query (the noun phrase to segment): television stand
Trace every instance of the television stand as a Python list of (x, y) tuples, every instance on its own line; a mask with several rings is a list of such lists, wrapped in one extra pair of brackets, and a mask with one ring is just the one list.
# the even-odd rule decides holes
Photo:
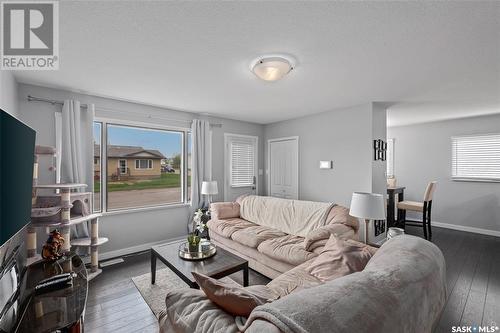
[[(86, 305), (88, 284), (88, 280), (87, 271), (81, 257), (73, 253), (69, 253), (64, 257), (55, 261), (40, 261), (30, 265), (27, 269), (26, 293), (29, 295), (26, 307), (14, 332), (51, 332), (55, 331), (74, 332), (83, 332), (83, 316)], [(73, 285), (71, 286), (39, 294), (34, 294), (33, 291), (38, 282), (46, 278), (59, 274), (75, 272), (77, 276), (73, 278)]]

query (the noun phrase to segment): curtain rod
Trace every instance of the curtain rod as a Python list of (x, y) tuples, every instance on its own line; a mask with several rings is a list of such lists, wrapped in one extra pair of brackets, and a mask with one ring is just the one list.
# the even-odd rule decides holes
[[(36, 101), (49, 103), (53, 105), (64, 105), (64, 102), (62, 101), (52, 100), (44, 98), (36, 97), (29, 95), (27, 97), (28, 102), (29, 101)], [(81, 109), (82, 108), (86, 108), (88, 107), (87, 104), (80, 104)]]
[[(63, 106), (64, 102), (63, 101), (53, 100), (44, 98), (36, 97), (31, 95), (27, 95), (27, 100), (31, 102), (32, 101), (44, 102), (49, 103), (53, 105), (59, 105)], [(151, 119), (151, 118), (167, 120), (178, 122), (182, 122), (191, 123), (191, 120), (166, 118), (154, 116), (149, 116), (147, 117)], [(102, 109), (103, 111), (124, 113), (133, 114), (141, 116), (145, 116), (144, 115), (143, 113), (127, 111), (122, 111), (107, 109)], [(212, 127), (222, 127), (222, 123), (210, 123), (211, 128)], [(80, 104), (80, 107), (85, 109), (88, 107), (87, 104)]]

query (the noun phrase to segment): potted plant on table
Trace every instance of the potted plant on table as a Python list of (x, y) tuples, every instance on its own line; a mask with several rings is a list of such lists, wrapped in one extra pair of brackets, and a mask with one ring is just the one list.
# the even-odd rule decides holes
[(187, 238), (190, 252), (199, 252), (199, 245), (201, 240), (201, 236), (206, 228), (206, 223), (204, 218), (203, 218), (205, 213), (199, 208), (195, 213), (193, 219), (193, 224), (192, 229), (193, 231), (189, 234)]

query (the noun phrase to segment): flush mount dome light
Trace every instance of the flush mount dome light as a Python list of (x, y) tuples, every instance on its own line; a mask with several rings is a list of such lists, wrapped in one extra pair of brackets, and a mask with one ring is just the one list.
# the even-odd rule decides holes
[(276, 81), (280, 79), (290, 72), (294, 67), (294, 61), (290, 57), (280, 56), (267, 56), (265, 57), (261, 57), (253, 61), (250, 67), (251, 71), (258, 77), (263, 80), (268, 81)]

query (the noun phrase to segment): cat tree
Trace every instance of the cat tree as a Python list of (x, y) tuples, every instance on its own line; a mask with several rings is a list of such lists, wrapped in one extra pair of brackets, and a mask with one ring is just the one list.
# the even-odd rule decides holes
[[(28, 227), (27, 245), (28, 257), (29, 262), (34, 262), (40, 258), (36, 253), (37, 246), (36, 233), (36, 228), (58, 229), (65, 241), (62, 251), (66, 252), (70, 250), (71, 246), (75, 246), (90, 249), (90, 269), (89, 280), (101, 273), (101, 271), (98, 267), (98, 247), (109, 240), (105, 237), (99, 237), (98, 230), (99, 217), (103, 214), (93, 212), (92, 201), (93, 203), (93, 192), (77, 192), (77, 190), (86, 188), (87, 184), (58, 184), (38, 185), (38, 178), (39, 160), (41, 156), (46, 155), (56, 158), (56, 152), (54, 148), (42, 146), (36, 146), (35, 151), (35, 160), (33, 178), (32, 207), (31, 222)], [(90, 237), (74, 239), (70, 241), (70, 226), (77, 225), (83, 223), (88, 223), (90, 220)], [(40, 190), (50, 191), (50, 194), (40, 194)], [(50, 167), (49, 170), (54, 172), (54, 167)]]

